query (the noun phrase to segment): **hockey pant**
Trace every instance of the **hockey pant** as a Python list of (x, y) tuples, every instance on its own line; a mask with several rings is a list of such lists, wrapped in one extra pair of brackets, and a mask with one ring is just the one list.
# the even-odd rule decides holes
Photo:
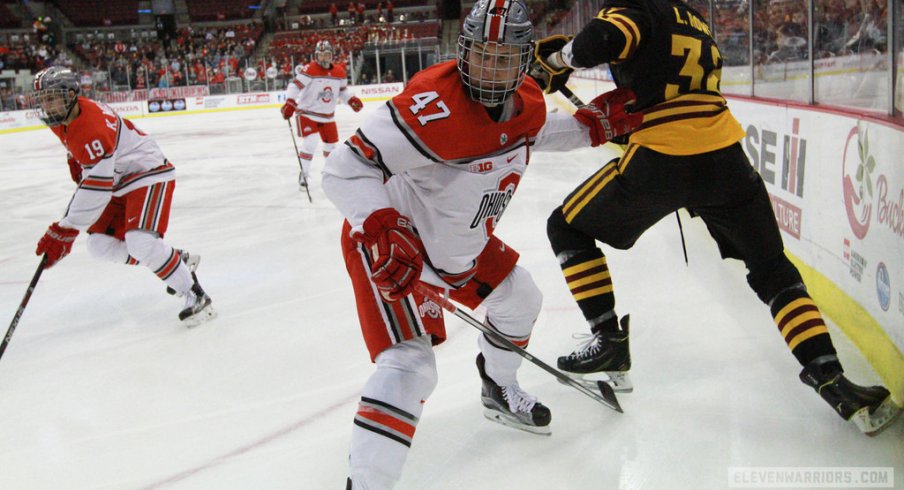
[(574, 190), (549, 218), (547, 233), (571, 292), (589, 323), (610, 331), (617, 328), (614, 312), (615, 301), (606, 258), (595, 244), (595, 239), (621, 250), (630, 249), (641, 234), (664, 217), (682, 207), (702, 219), (718, 245), (722, 257), (743, 260), (748, 270), (748, 284), (761, 300), (769, 306), (776, 324), (788, 347), (803, 366), (819, 356), (835, 354), (825, 323), (817, 307), (806, 291), (798, 271), (786, 256), (770, 199), (763, 181), (750, 164), (740, 145), (736, 143), (722, 149), (698, 155), (670, 156), (631, 143), (622, 159), (611, 161)]
[[(350, 467), (354, 488), (382, 489), (391, 487), (399, 479), (424, 401), (436, 385), (435, 360), (430, 345), (442, 342), (446, 336), (441, 308), (425, 297), (415, 293), (397, 302), (385, 303), (370, 280), (369, 258), (363, 248), (348, 238), (349, 227), (346, 223), (343, 235), (343, 252), (355, 292), (360, 322), (367, 346), (377, 368), (366, 384), (355, 420), (350, 455)], [(482, 304), (487, 308), (486, 323), (518, 346), (526, 346), (542, 303), (542, 295), (527, 271), (515, 265), (519, 254), (493, 236), (477, 260), (475, 276), (467, 285), (451, 292), (451, 298), (472, 309)], [(487, 374), (500, 385), (514, 384), (522, 357), (480, 335), (478, 342), (485, 358)]]
[(319, 141), (324, 141), (323, 156), (326, 157), (334, 150), (338, 139), (338, 130), (335, 122), (333, 121), (323, 123), (314, 121), (304, 116), (299, 114), (296, 120), (298, 132), (302, 139), (299, 155), (305, 177), (310, 176), (310, 171), (311, 163)]
[(168, 226), (170, 209), (175, 181), (168, 181), (135, 190), (121, 197), (113, 197), (99, 219), (89, 228), (88, 249), (92, 256), (99, 259), (122, 264), (143, 264), (168, 285), (179, 293), (183, 293), (189, 290), (194, 283), (188, 268), (181, 260), (180, 254), (162, 240)]

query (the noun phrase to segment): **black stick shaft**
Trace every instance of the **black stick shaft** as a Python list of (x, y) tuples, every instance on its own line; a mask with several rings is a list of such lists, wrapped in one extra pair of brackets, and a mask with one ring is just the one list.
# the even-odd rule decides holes
[(5, 336), (0, 344), (0, 359), (9, 344), (21, 317), (40, 278), (47, 262), (47, 256), (44, 255), (36, 270), (23, 298), (12, 320)]
[(547, 364), (513, 343), (499, 333), (480, 322), (467, 313), (462, 311), (448, 299), (422, 283), (416, 285), (416, 290), (466, 322), (503, 345), (507, 348), (554, 376), (564, 383), (569, 385), (602, 404), (618, 412), (623, 412), (610, 386), (602, 382), (598, 385), (602, 393), (595, 393), (582, 384)]
[(304, 173), (303, 165), (300, 158), (297, 143), (290, 119), (287, 119), (287, 123), (289, 128), (295, 150), (295, 154), (298, 160), (300, 168), (302, 178), (305, 184), (305, 190), (310, 201), (312, 204), (312, 199), (310, 194), (309, 187), (306, 177)]

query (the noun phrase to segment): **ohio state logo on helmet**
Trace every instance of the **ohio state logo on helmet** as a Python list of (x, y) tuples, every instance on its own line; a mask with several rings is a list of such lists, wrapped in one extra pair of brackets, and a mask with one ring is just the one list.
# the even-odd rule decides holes
[(468, 89), (472, 99), (488, 106), (499, 105), (514, 94), (523, 81), (531, 60), (533, 48), (533, 34), (528, 9), (523, 0), (478, 0), (464, 20), (458, 43), (458, 67), (462, 81)]

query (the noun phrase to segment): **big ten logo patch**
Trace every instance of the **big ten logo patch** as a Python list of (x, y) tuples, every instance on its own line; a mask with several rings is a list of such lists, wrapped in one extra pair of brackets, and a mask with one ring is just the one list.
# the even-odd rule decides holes
[(430, 300), (425, 296), (423, 302), (419, 305), (418, 310), (419, 314), (421, 318), (426, 318), (437, 319), (441, 317), (441, 309), (439, 305), (431, 300)]
[[(800, 118), (793, 118), (790, 134), (782, 134), (748, 125), (745, 141), (745, 148), (753, 166), (765, 181), (776, 192), (769, 192), (778, 224), (780, 228), (795, 238), (800, 239), (802, 209), (792, 201), (802, 201), (804, 191), (807, 139), (800, 137)], [(778, 160), (779, 153), (779, 139), (781, 135), (781, 160)]]
[(489, 237), (493, 232), (512, 197), (522, 176), (516, 172), (512, 172), (499, 179), (498, 184), (494, 189), (485, 191), (482, 196), (476, 213), (470, 225), (470, 229), (474, 229), (483, 224), (487, 237)]
[(486, 162), (473, 163), (469, 164), (468, 168), (469, 172), (474, 173), (485, 173), (493, 171), (493, 161), (484, 161)]

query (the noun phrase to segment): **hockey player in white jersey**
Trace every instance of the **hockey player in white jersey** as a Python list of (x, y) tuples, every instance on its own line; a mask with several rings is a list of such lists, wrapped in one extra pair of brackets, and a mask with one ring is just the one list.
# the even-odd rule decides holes
[[(323, 174), (323, 189), (346, 219), (341, 239), (345, 261), (353, 286), (363, 335), (376, 370), (364, 386), (352, 433), (349, 489), (390, 489), (398, 480), (424, 404), (438, 381), (432, 347), (445, 339), (442, 309), (415, 290), (425, 263), (445, 281), (452, 299), (470, 308), (486, 306), (486, 324), (521, 348), (527, 345), (543, 297), (528, 272), (517, 264), (518, 253), (494, 235), (494, 230), (520, 182), (533, 150), (566, 150), (600, 144), (639, 125), (640, 116), (627, 116), (617, 101), (630, 99), (625, 93), (603, 94), (574, 115), (547, 113), (543, 95), (534, 80), (524, 77), (532, 54), (532, 29), (524, 0), (479, 0), (466, 18), (459, 40), (458, 60), (435, 65), (414, 76), (404, 91), (375, 112), (348, 141), (329, 156)], [(515, 374), (523, 358), (483, 335), (478, 340), (477, 368), (482, 381), (481, 399), (489, 419), (534, 433), (549, 434), (550, 410), (520, 387)]]
[(302, 169), (299, 175), (299, 185), (305, 186), (315, 151), (319, 140), (324, 142), (323, 153), (324, 157), (328, 157), (338, 141), (338, 132), (334, 118), (337, 101), (340, 100), (348, 105), (357, 113), (364, 107), (362, 101), (351, 93), (347, 86), (346, 67), (342, 64), (333, 62), (333, 48), (327, 40), (317, 41), (315, 49), (315, 60), (302, 68), (287, 88), (285, 104), (280, 108), (283, 118), (288, 120), (295, 114), (297, 132), (303, 141), (298, 155), (302, 165)]
[(175, 186), (175, 167), (166, 159), (153, 139), (105, 105), (80, 96), (80, 87), (77, 75), (68, 69), (53, 67), (38, 72), (34, 81), (35, 112), (61, 141), (69, 153), (70, 175), (78, 186), (62, 219), (52, 224), (37, 244), (36, 255), (46, 254), (45, 268), (51, 267), (69, 253), (80, 231), (88, 231), (88, 251), (96, 258), (122, 264), (145, 265), (167, 285), (169, 292), (184, 297), (185, 303), (178, 316), (189, 328), (216, 316), (210, 298), (201, 287), (194, 271), (198, 258), (167, 245), (163, 240), (169, 222), (170, 208)]

